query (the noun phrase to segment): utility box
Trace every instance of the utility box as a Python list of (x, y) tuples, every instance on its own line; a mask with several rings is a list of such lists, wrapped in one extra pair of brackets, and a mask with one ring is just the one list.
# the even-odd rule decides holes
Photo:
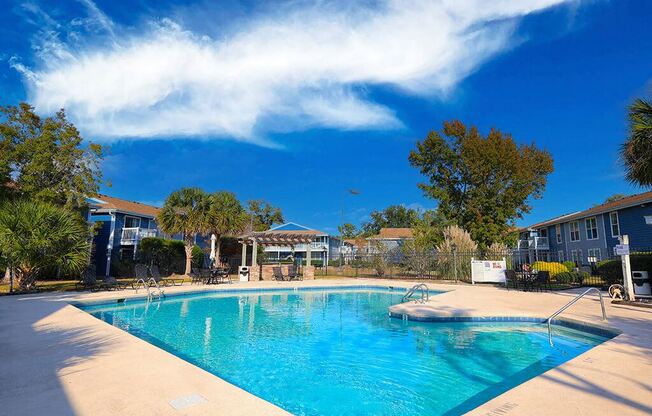
[(238, 271), (239, 281), (244, 282), (250, 281), (249, 280), (250, 270), (248, 266), (239, 266)]
[(650, 281), (649, 274), (647, 271), (632, 271), (632, 279), (634, 291), (635, 295), (648, 296), (652, 296), (652, 285)]

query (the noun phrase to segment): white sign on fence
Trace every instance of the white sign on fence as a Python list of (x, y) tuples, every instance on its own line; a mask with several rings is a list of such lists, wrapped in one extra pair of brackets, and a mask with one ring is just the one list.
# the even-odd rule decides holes
[(505, 273), (506, 269), (506, 262), (504, 258), (500, 261), (490, 260), (479, 260), (471, 259), (471, 265), (472, 283), (481, 282), (489, 282), (506, 283), (506, 277)]
[(630, 253), (630, 249), (629, 245), (625, 244), (619, 244), (614, 247), (614, 254), (618, 256), (629, 255)]

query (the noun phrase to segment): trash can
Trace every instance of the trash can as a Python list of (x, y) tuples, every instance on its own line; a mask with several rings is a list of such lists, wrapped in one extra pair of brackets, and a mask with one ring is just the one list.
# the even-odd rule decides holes
[(650, 281), (648, 271), (632, 271), (632, 279), (634, 291), (634, 295), (652, 296), (652, 286)]
[(239, 266), (238, 271), (239, 281), (244, 282), (249, 281), (249, 275), (250, 271), (248, 266)]

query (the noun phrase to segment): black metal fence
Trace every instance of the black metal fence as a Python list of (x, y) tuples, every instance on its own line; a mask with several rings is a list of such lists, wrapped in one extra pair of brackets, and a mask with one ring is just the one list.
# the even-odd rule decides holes
[[(505, 260), (507, 269), (518, 270), (533, 270), (548, 271), (552, 282), (557, 288), (584, 286), (591, 286), (605, 288), (612, 284), (623, 282), (620, 256), (603, 252), (599, 258), (597, 250), (582, 254), (579, 250), (568, 260), (562, 252), (542, 251), (509, 250), (504, 252), (436, 252), (406, 253), (400, 252), (370, 253), (342, 256), (317, 267), (316, 276), (371, 277), (437, 280), (463, 282), (471, 282), (471, 260)], [(631, 267), (633, 271), (645, 271), (652, 275), (652, 249), (631, 249)]]

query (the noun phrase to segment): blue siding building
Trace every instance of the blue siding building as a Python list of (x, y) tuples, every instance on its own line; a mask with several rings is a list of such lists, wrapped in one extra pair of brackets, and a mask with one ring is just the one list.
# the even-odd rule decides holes
[(89, 220), (94, 223), (98, 223), (98, 230), (93, 241), (93, 255), (98, 276), (111, 276), (111, 259), (135, 259), (140, 241), (146, 237), (154, 237), (159, 234), (156, 223), (156, 217), (159, 211), (157, 207), (103, 195), (88, 200), (91, 207), (89, 213)]
[(520, 251), (529, 253), (530, 257), (543, 260), (572, 261), (579, 265), (587, 265), (612, 256), (614, 246), (618, 244), (620, 235), (628, 235), (632, 249), (652, 249), (652, 192), (646, 192), (595, 206), (586, 210), (564, 215), (532, 225), (521, 230), (518, 245)]

